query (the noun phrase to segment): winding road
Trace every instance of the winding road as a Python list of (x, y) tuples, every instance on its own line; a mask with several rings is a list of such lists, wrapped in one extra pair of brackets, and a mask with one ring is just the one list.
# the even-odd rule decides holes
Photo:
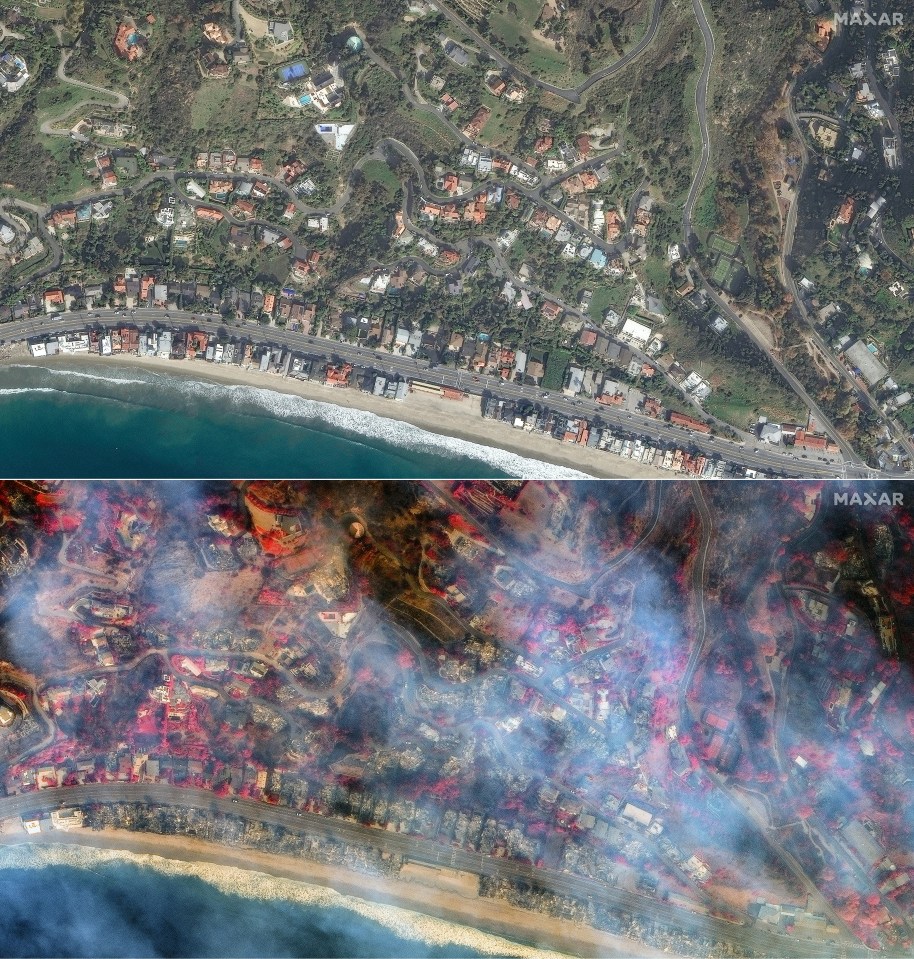
[(661, 15), (667, 0), (655, 0), (650, 21), (644, 36), (632, 49), (611, 64), (597, 70), (575, 87), (561, 87), (538, 78), (516, 66), (502, 54), (478, 32), (441, 0), (430, 0), (432, 6), (464, 32), (502, 68), (521, 78), (526, 82), (568, 102), (577, 104), (581, 102), (583, 94), (596, 84), (612, 76), (621, 71), (644, 53), (652, 43), (659, 27)]
[[(741, 330), (768, 358), (782, 378), (813, 414), (821, 428), (838, 446), (846, 460), (856, 471), (867, 470), (863, 461), (825, 415), (802, 384), (774, 354), (762, 335), (752, 324), (744, 322), (742, 318), (718, 292), (711, 287), (697, 263), (693, 261), (692, 270), (706, 295), (723, 317)], [(692, 4), (703, 39), (705, 50), (704, 62), (696, 91), (696, 107), (702, 143), (701, 157), (683, 209), (683, 241), (688, 250), (694, 249), (697, 237), (693, 225), (694, 208), (704, 184), (710, 162), (711, 143), (707, 112), (708, 91), (715, 50), (714, 36), (703, 7), (702, 0), (692, 0)]]
[(46, 135), (69, 136), (70, 130), (55, 128), (55, 124), (69, 117), (89, 104), (101, 105), (117, 110), (125, 110), (129, 108), (130, 104), (129, 98), (123, 93), (75, 79), (66, 74), (66, 65), (74, 50), (61, 49), (61, 55), (56, 74), (58, 81), (100, 95), (103, 99), (92, 97), (85, 99), (74, 105), (63, 114), (57, 117), (44, 121), (40, 126), (40, 132)]
[(50, 208), (30, 203), (21, 199), (9, 197), (0, 197), (0, 211), (13, 207), (35, 214), (38, 232), (42, 241), (51, 250), (51, 261), (33, 272), (21, 280), (19, 286), (24, 286), (36, 280), (55, 273), (63, 262), (63, 251), (58, 240), (47, 229), (44, 219)]
[(692, 0), (692, 5), (703, 39), (705, 54), (702, 69), (695, 93), (695, 102), (701, 140), (701, 153), (698, 166), (695, 172), (683, 210), (683, 240), (687, 249), (691, 249), (695, 237), (692, 225), (694, 207), (704, 186), (711, 155), (711, 140), (707, 112), (707, 101), (711, 74), (715, 52), (715, 43), (713, 33), (706, 17), (701, 0)]
[[(878, 403), (866, 387), (862, 385), (838, 359), (834, 352), (818, 331), (814, 317), (810, 315), (791, 268), (803, 183), (810, 166), (810, 151), (799, 119), (811, 117), (837, 122), (835, 118), (813, 111), (796, 112), (793, 101), (797, 78), (788, 85), (786, 92), (786, 115), (800, 148), (800, 167), (797, 173), (794, 195), (789, 208), (779, 256), (779, 268), (782, 284), (792, 297), (794, 308), (805, 323), (805, 336), (816, 348), (838, 380), (843, 381), (859, 396), (863, 397), (872, 414), (876, 416), (882, 429), (899, 441), (908, 454), (914, 460), (914, 444), (906, 429), (900, 428), (883, 413)], [(910, 272), (906, 264), (894, 255), (882, 237), (881, 225), (876, 224), (872, 238)], [(875, 76), (871, 76), (871, 88), (878, 91)], [(872, 75), (872, 68), (868, 59), (867, 64)]]

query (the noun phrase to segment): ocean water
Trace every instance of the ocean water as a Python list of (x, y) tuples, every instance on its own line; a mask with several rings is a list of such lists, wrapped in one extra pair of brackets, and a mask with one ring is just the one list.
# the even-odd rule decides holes
[(97, 478), (204, 478), (223, 477), (350, 478), (571, 478), (582, 474), (511, 453), (424, 431), (407, 423), (257, 387), (226, 385), (130, 367), (120, 367), (100, 360), (97, 365), (79, 363), (79, 368), (18, 365), (0, 367), (0, 476), (12, 477)]
[(152, 856), (75, 846), (23, 846), (0, 850), (0, 955), (12, 957), (238, 957), (448, 957), (511, 956), (544, 959), (550, 954), (466, 927), (395, 908), (345, 896), (328, 889), (223, 866), (183, 863)]
[(385, 927), (343, 907), (302, 905), (281, 900), (252, 900), (224, 893), (194, 876), (171, 876), (130, 864), (114, 864), (87, 870), (62, 865), (39, 870), (15, 869), (0, 872), (0, 893), (4, 906), (0, 919), (0, 951), (4, 956), (33, 957), (168, 957), (305, 957), (446, 956), (482, 955), (458, 946), (437, 946), (402, 938)]

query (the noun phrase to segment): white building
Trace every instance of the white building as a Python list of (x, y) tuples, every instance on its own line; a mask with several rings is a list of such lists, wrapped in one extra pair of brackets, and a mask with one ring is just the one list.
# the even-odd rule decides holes
[(718, 333), (723, 334), (728, 328), (728, 324), (726, 320), (718, 314), (712, 322), (712, 328)]
[(315, 129), (318, 134), (325, 143), (337, 151), (341, 151), (352, 136), (355, 128), (355, 124), (320, 123), (315, 125)]
[(73, 829), (78, 829), (84, 827), (83, 814), (81, 809), (72, 809), (62, 809), (52, 810), (51, 815), (51, 820), (54, 828), (67, 832)]
[(644, 324), (638, 322), (633, 319), (627, 319), (623, 325), (620, 333), (620, 337), (642, 349), (648, 342), (652, 334), (651, 328)]
[(0, 55), (0, 86), (8, 93), (17, 93), (29, 79), (29, 75), (26, 63), (22, 57), (8, 51)]
[(871, 219), (875, 219), (885, 205), (886, 204), (886, 200), (884, 196), (880, 196), (870, 205), (867, 212), (867, 216)]
[(89, 339), (87, 333), (70, 333), (57, 339), (57, 343), (59, 352), (72, 354), (74, 353), (89, 352)]
[(864, 341), (857, 341), (854, 345), (845, 350), (845, 355), (850, 363), (857, 369), (870, 386), (874, 386), (888, 375), (889, 371)]
[(514, 368), (516, 374), (524, 375), (526, 371), (528, 357), (526, 352), (519, 350), (515, 351), (515, 361)]
[(691, 394), (701, 401), (711, 394), (711, 386), (701, 376), (698, 372), (693, 370), (682, 384), (682, 389), (687, 393)]
[(759, 438), (763, 441), (773, 445), (779, 445), (782, 441), (783, 435), (780, 424), (768, 423), (761, 423), (759, 430)]

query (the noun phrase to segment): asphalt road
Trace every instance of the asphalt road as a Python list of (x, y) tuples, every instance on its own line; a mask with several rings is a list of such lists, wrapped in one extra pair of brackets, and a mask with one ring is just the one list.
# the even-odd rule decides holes
[(46, 208), (22, 200), (4, 196), (0, 201), (0, 211), (9, 207), (18, 207), (36, 215), (38, 231), (41, 240), (51, 251), (51, 261), (23, 278), (19, 285), (22, 286), (56, 272), (63, 261), (63, 252), (59, 242), (47, 229), (44, 220), (44, 216), (47, 212)]
[[(730, 943), (742, 950), (750, 947), (759, 954), (814, 959), (822, 957), (822, 945), (779, 936), (753, 926), (745, 926), (694, 913), (679, 906), (610, 886), (606, 883), (555, 870), (539, 869), (527, 864), (490, 857), (416, 837), (360, 825), (350, 821), (302, 812), (247, 799), (232, 800), (198, 788), (181, 788), (165, 784), (125, 784), (117, 783), (58, 788), (0, 799), (0, 818), (10, 818), (90, 802), (140, 802), (177, 806), (226, 815), (238, 815), (270, 825), (336, 838), (348, 843), (373, 846), (423, 864), (449, 867), (482, 875), (533, 882), (556, 893), (594, 901), (617, 910), (627, 911), (642, 922), (655, 921), (692, 935), (709, 935)], [(864, 957), (872, 955), (865, 947), (848, 944), (844, 947), (849, 957)]]
[[(797, 223), (800, 198), (800, 192), (804, 175), (809, 165), (809, 151), (804, 134), (799, 124), (799, 118), (793, 108), (793, 97), (796, 81), (792, 80), (786, 91), (787, 116), (800, 145), (801, 159), (801, 166), (796, 179), (795, 194), (789, 209), (782, 248), (782, 279), (790, 285), (793, 280), (788, 264), (793, 248)], [(796, 296), (795, 288), (791, 291)]]
[[(879, 405), (871, 394), (842, 364), (816, 328), (815, 319), (809, 314), (791, 268), (791, 263), (799, 213), (800, 198), (806, 174), (809, 169), (810, 153), (804, 132), (799, 123), (801, 117), (815, 117), (835, 122), (835, 118), (812, 111), (796, 113), (793, 103), (793, 95), (797, 80), (792, 80), (786, 91), (786, 112), (788, 120), (800, 145), (801, 161), (800, 169), (797, 173), (794, 199), (789, 208), (780, 254), (781, 281), (793, 297), (795, 307), (807, 326), (806, 335), (817, 347), (839, 380), (844, 380), (849, 386), (877, 415), (882, 428), (899, 440), (910, 456), (914, 457), (914, 444), (905, 429), (896, 427), (881, 411)], [(881, 226), (877, 226), (873, 236), (875, 240), (886, 248), (881, 233)], [(839, 120), (843, 127), (845, 121)]]
[(67, 75), (65, 71), (66, 65), (73, 51), (61, 49), (61, 55), (56, 74), (59, 81), (101, 95), (104, 99), (88, 98), (75, 105), (64, 113), (41, 124), (40, 133), (48, 135), (67, 135), (69, 130), (62, 131), (55, 128), (54, 124), (68, 117), (75, 112), (89, 104), (102, 105), (117, 110), (126, 110), (130, 104), (128, 97), (121, 92), (110, 90), (78, 80)]
[(709, 437), (644, 415), (582, 399), (571, 399), (558, 392), (545, 393), (540, 388), (507, 382), (495, 377), (479, 376), (442, 366), (430, 367), (428, 362), (359, 347), (323, 338), (255, 324), (233, 324), (213, 315), (144, 307), (136, 311), (99, 310), (64, 313), (52, 317), (40, 316), (0, 325), (0, 339), (12, 341), (82, 330), (92, 326), (130, 325), (190, 329), (289, 348), (309, 356), (371, 368), (383, 374), (401, 376), (459, 389), (479, 398), (486, 394), (505, 400), (526, 401), (566, 415), (600, 419), (605, 425), (665, 447), (678, 446), (751, 468), (793, 477), (834, 477), (847, 475), (844, 465), (773, 448), (742, 446), (723, 438)]
[(715, 51), (715, 43), (713, 34), (702, 7), (702, 0), (692, 0), (692, 5), (698, 24), (703, 36), (705, 55), (702, 70), (696, 88), (695, 99), (701, 139), (701, 154), (698, 167), (693, 178), (683, 211), (683, 239), (686, 247), (690, 249), (690, 241), (693, 235), (692, 218), (695, 205), (703, 187), (710, 161), (711, 143), (707, 112), (707, 101), (710, 78)]
[(465, 33), (503, 69), (509, 70), (528, 84), (539, 88), (571, 103), (581, 103), (582, 94), (596, 84), (622, 70), (639, 57), (651, 45), (658, 29), (661, 16), (666, 0), (655, 0), (651, 18), (647, 31), (638, 44), (620, 58), (607, 66), (599, 69), (591, 74), (576, 87), (561, 87), (542, 80), (523, 70), (509, 60), (466, 22), (463, 18), (456, 14), (441, 0), (431, 0), (432, 6), (461, 29)]
[[(743, 331), (769, 359), (780, 375), (814, 415), (821, 428), (837, 443), (848, 465), (849, 475), (867, 476), (870, 472), (860, 458), (832, 424), (799, 381), (771, 351), (765, 341), (752, 325), (745, 322), (709, 284), (697, 265), (693, 263), (692, 270), (708, 297), (723, 317)], [(707, 111), (708, 88), (715, 51), (714, 36), (700, 0), (692, 0), (693, 9), (704, 40), (705, 54), (702, 70), (696, 89), (696, 106), (702, 142), (701, 157), (683, 209), (683, 241), (690, 250), (695, 233), (692, 222), (695, 205), (703, 187), (710, 161), (711, 145)]]

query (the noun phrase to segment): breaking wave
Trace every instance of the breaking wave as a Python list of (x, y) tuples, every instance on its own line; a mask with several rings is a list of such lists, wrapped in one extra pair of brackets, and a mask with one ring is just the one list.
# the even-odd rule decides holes
[(18, 388), (0, 388), (0, 396), (7, 395), (13, 395), (31, 393), (55, 393), (59, 391), (49, 387), (20, 387)]
[(543, 479), (584, 478), (586, 474), (572, 469), (524, 457), (503, 449), (485, 446), (465, 440), (431, 432), (402, 421), (381, 416), (372, 412), (340, 406), (259, 387), (214, 384), (193, 380), (179, 380), (175, 387), (195, 396), (220, 396), (242, 409), (253, 407), (283, 421), (293, 420), (309, 426), (327, 427), (350, 434), (359, 439), (385, 443), (417, 453), (469, 458), (479, 460), (509, 475)]
[[(72, 370), (47, 367), (40, 367), (43, 373), (53, 376), (84, 379), (128, 385), (148, 385), (149, 380), (106, 376)], [(27, 364), (9, 364), (9, 369), (33, 370), (37, 367)]]
[[(60, 385), (55, 387), (35, 387), (34, 391), (86, 394), (74, 381), (72, 390), (66, 390), (68, 377), (95, 381), (106, 391), (101, 395), (129, 403), (155, 406), (164, 399), (160, 391), (164, 388), (175, 398), (197, 406), (201, 400), (214, 403), (223, 409), (228, 405), (247, 415), (266, 416), (288, 423), (342, 436), (347, 440), (368, 445), (386, 444), (398, 453), (441, 457), (447, 459), (463, 458), (479, 462), (508, 476), (545, 480), (587, 478), (588, 474), (574, 469), (523, 456), (509, 451), (426, 430), (409, 423), (370, 412), (303, 397), (263, 387), (220, 383), (194, 379), (183, 370), (178, 374), (143, 370), (137, 378), (117, 375), (118, 369), (106, 370), (106, 375), (22, 364), (16, 369), (51, 375)], [(150, 392), (141, 394), (132, 387), (145, 386)], [(8, 392), (29, 392), (25, 389)]]
[(61, 866), (96, 871), (100, 868), (128, 863), (173, 877), (194, 877), (202, 880), (225, 895), (255, 900), (280, 900), (301, 906), (324, 908), (343, 908), (385, 928), (400, 938), (438, 947), (453, 945), (486, 955), (521, 957), (525, 959), (546, 959), (565, 955), (515, 943), (496, 935), (402, 908), (345, 895), (327, 887), (269, 875), (261, 872), (205, 862), (176, 861), (157, 855), (79, 845), (48, 844), (44, 845), (23, 844), (0, 849), (0, 864), (7, 869), (29, 869)]

